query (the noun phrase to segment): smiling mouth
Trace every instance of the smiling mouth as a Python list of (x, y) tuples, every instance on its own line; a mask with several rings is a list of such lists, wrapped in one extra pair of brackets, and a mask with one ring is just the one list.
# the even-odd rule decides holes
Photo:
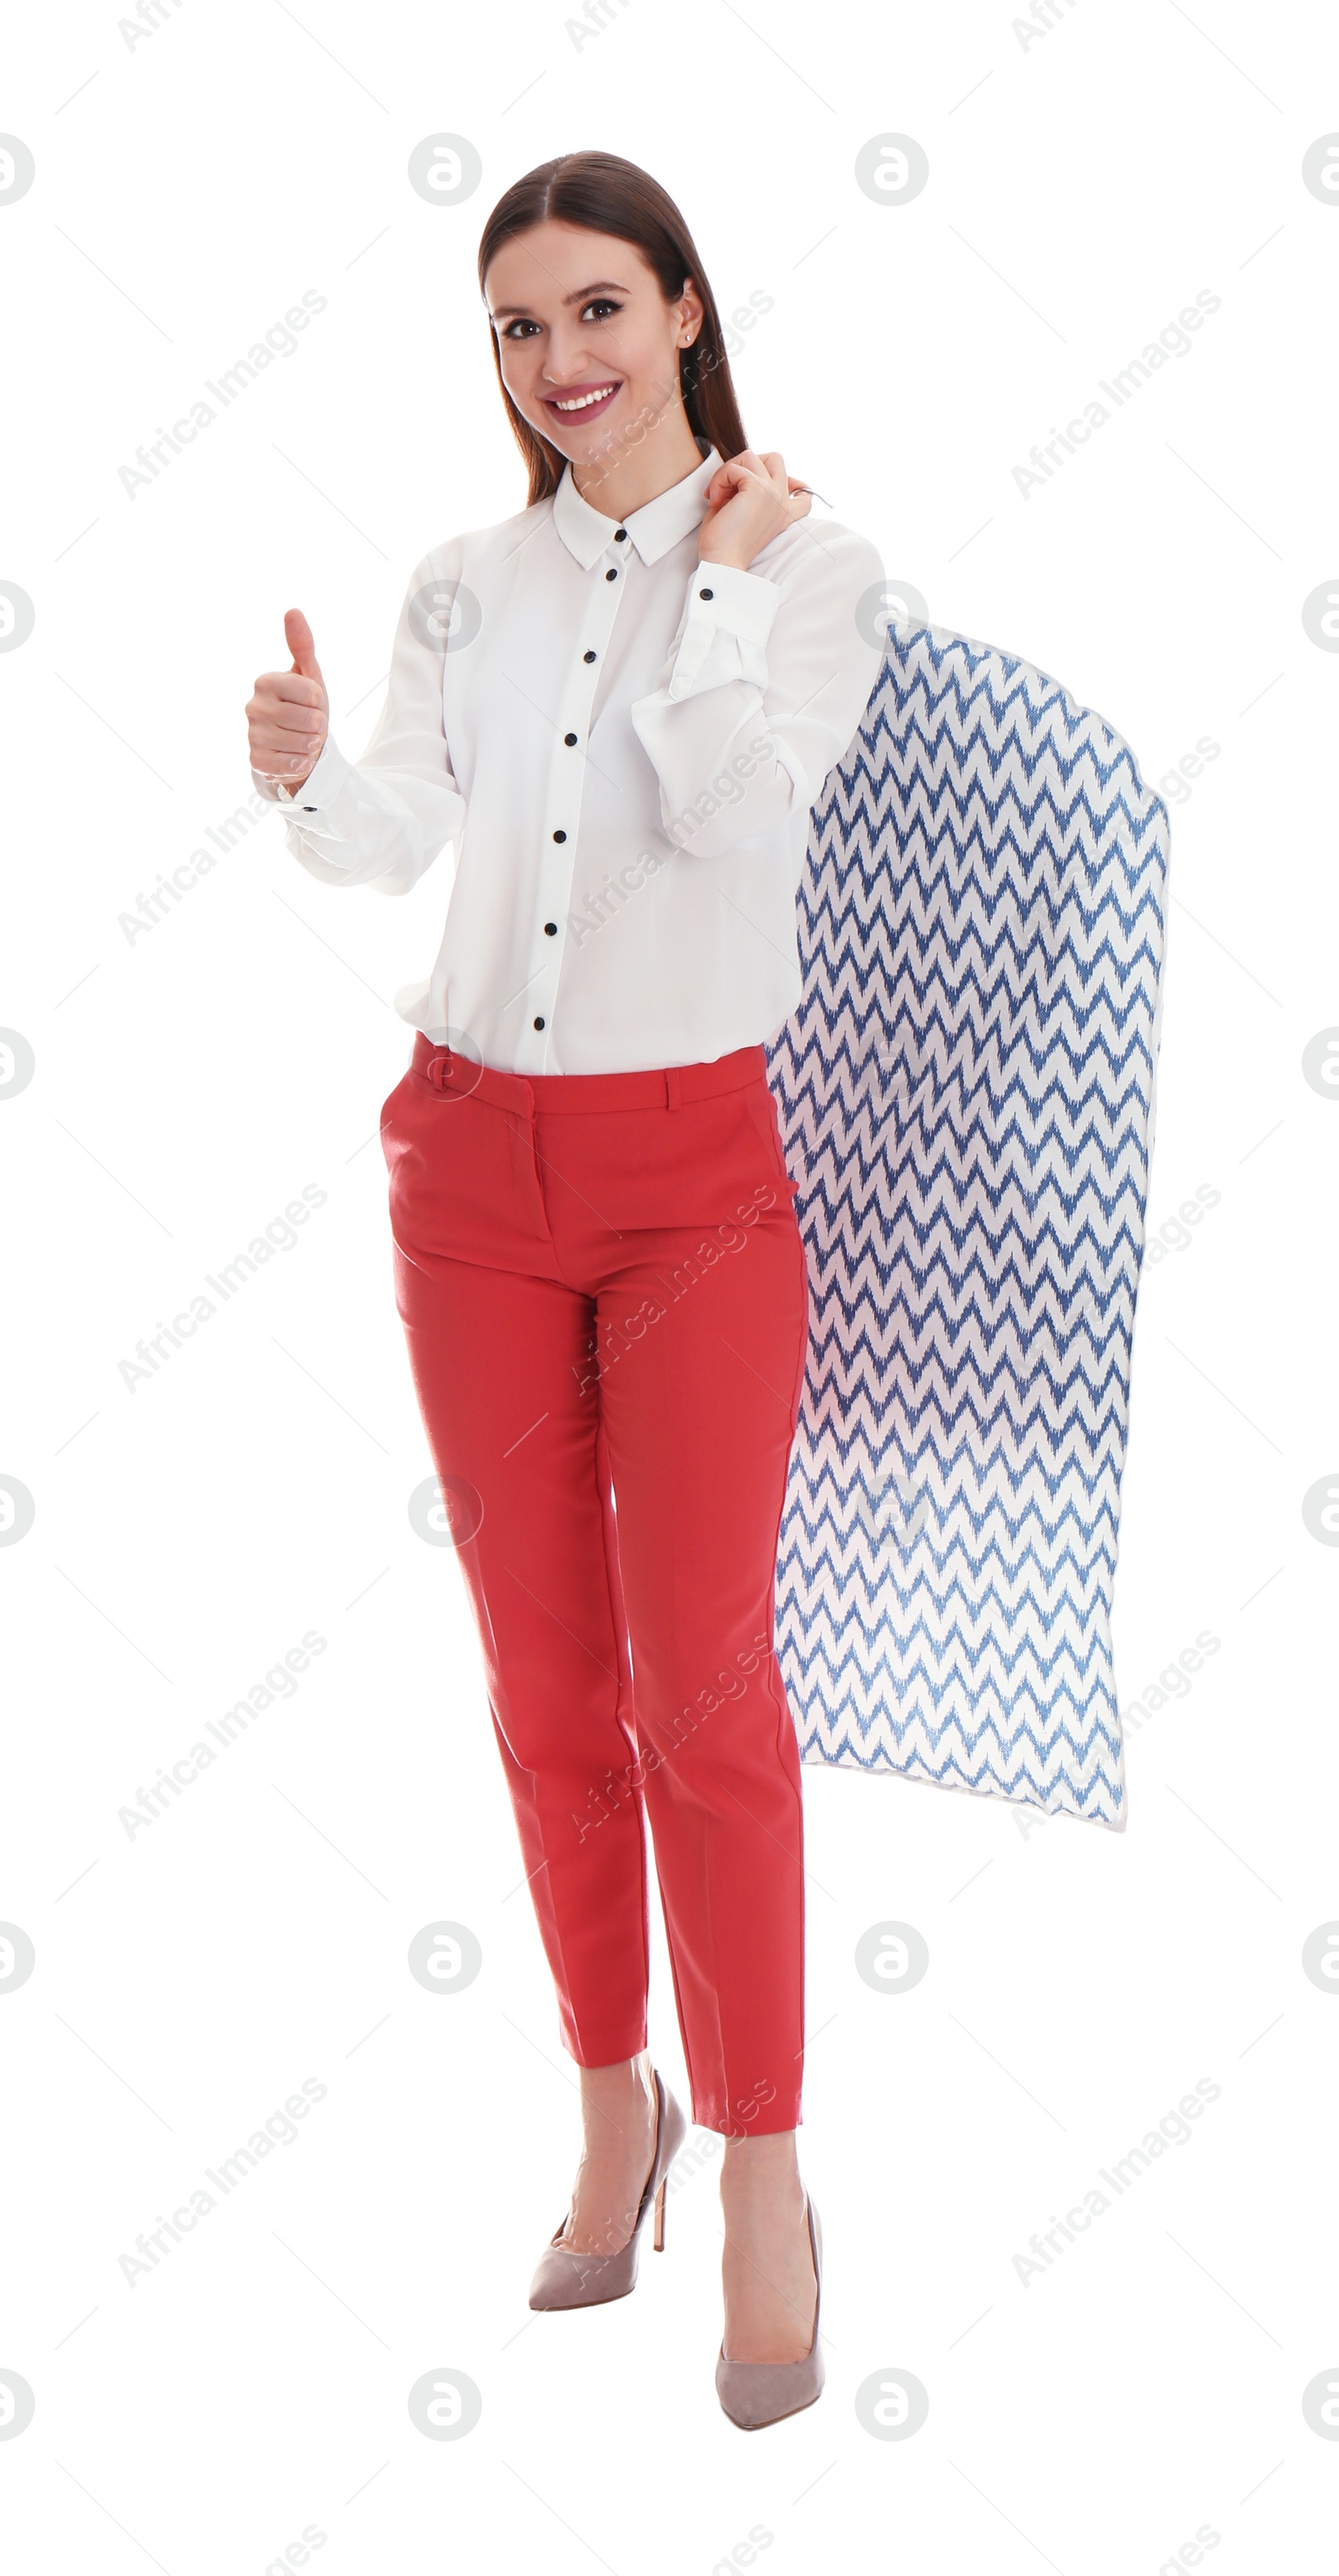
[(602, 383), (572, 389), (562, 397), (544, 397), (545, 406), (565, 422), (596, 418), (608, 407), (620, 389), (620, 380), (606, 380)]

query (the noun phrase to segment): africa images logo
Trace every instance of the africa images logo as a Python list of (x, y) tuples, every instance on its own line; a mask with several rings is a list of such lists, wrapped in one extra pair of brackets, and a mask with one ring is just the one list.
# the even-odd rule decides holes
[(1098, 379), (1100, 393), (1108, 398), (1105, 403), (1093, 396), (1062, 429), (1052, 423), (1050, 441), (1032, 446), (1028, 463), (1010, 469), (1023, 501), (1029, 501), (1033, 487), (1041, 488), (1076, 450), (1109, 421), (1164, 365), (1193, 351), (1192, 335), (1221, 307), (1221, 297), (1205, 287), (1161, 331), (1109, 379)]

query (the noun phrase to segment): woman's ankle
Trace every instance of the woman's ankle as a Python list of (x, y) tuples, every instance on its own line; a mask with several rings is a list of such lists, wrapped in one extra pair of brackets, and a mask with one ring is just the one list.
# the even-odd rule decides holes
[(755, 2138), (726, 2140), (720, 2179), (721, 2202), (727, 2218), (746, 2226), (755, 2217), (772, 2216), (787, 2209), (797, 2218), (803, 2214), (806, 2196), (797, 2158), (797, 2133), (793, 2130)]
[(637, 2056), (605, 2067), (580, 2069), (580, 2085), (583, 2121), (589, 2139), (626, 2130), (638, 2136), (657, 2119), (657, 2096), (646, 2051)]

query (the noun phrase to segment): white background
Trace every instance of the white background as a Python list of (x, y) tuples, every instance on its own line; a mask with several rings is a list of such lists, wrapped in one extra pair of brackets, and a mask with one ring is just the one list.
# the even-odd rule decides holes
[[(1, 661), (9, 918), (0, 1018), (35, 1050), (34, 1079), (0, 1105), (10, 1229), (4, 1471), (35, 1496), (33, 1529), (0, 1553), (8, 1647), (0, 1913), (35, 1944), (34, 1973), (1, 1997), (7, 2246), (0, 2365), (35, 2391), (34, 2421), (0, 2450), (14, 2570), (260, 2576), (312, 2525), (321, 2570), (863, 2568), (1118, 2576), (1204, 2562), (1231, 2575), (1329, 2563), (1339, 2448), (1303, 2420), (1302, 2389), (1339, 2365), (1339, 2270), (1332, 2219), (1339, 1999), (1302, 1973), (1304, 1938), (1337, 1915), (1334, 1554), (1303, 1526), (1301, 1496), (1339, 1465), (1333, 1358), (1335, 1107), (1302, 1079), (1303, 1046), (1339, 1018), (1332, 770), (1339, 660), (1303, 631), (1302, 601), (1338, 574), (1334, 318), (1339, 206), (1306, 191), (1302, 153), (1339, 122), (1339, 37), (1320, 9), (1076, 0), (1024, 44), (1006, 0), (943, 11), (629, 0), (578, 45), (558, 1), (499, 12), (185, 0), (132, 47), (108, 8), (73, 1), (11, 27), (2, 121), (36, 156), (35, 184), (1, 211), (9, 429), (2, 578), (35, 602), (33, 635)], [(133, 943), (118, 919), (247, 797), (244, 702), (296, 603), (311, 619), (345, 749), (367, 741), (406, 578), (429, 544), (525, 506), (473, 269), (486, 211), (534, 163), (588, 145), (640, 160), (680, 201), (722, 308), (772, 296), (735, 367), (743, 416), (949, 625), (1023, 652), (1116, 726), (1173, 805), (1172, 896), (1150, 1227), (1171, 1232), (1140, 1293), (1115, 1626), (1118, 1690), (1128, 1704), (1206, 1628), (1220, 1649), (1130, 1737), (1125, 1834), (903, 1782), (808, 1770), (810, 2025), (802, 2162), (826, 2225), (826, 2394), (807, 2414), (747, 2438), (717, 2408), (720, 2219), (712, 2161), (685, 2177), (632, 2299), (572, 2317), (530, 2315), (530, 2269), (567, 2201), (579, 2124), (454, 1560), (411, 1528), (407, 1500), (429, 1471), (393, 1304), (377, 1110), (408, 1058), (390, 992), (429, 968), (447, 885), (440, 867), (403, 903), (321, 889), (287, 857), (271, 817)], [(309, 1182), (327, 1195), (298, 1238), (132, 1394), (117, 1366)], [(296, 1688), (133, 1840), (117, 1814), (310, 1629), (328, 1642)], [(132, 500), (117, 473), (310, 287), (328, 300), (300, 341)], [(1024, 499), (1011, 471), (1206, 287), (1221, 309), (1081, 451)], [(132, 2288), (117, 2261), (310, 2076), (328, 2089), (298, 2131)], [(1221, 2089), (1193, 2129), (1025, 2288), (1013, 2260), (1203, 2077)], [(472, 139), (485, 175), (464, 205), (431, 207), (406, 182), (412, 147), (440, 129)], [(484, 1968), (460, 1994), (430, 1994), (407, 1971), (410, 1938), (444, 1917), (477, 1934)], [(853, 1967), (860, 1933), (889, 1918), (920, 1929), (931, 1968), (912, 1992), (872, 1992)], [(888, 130), (922, 143), (931, 179), (915, 203), (875, 205), (853, 180), (860, 146)], [(436, 2368), (468, 2373), (484, 2405), (467, 2438), (425, 2440), (407, 2392)], [(901, 2369), (930, 2393), (913, 2439), (872, 2438), (854, 2392)], [(662, 1944), (653, 1989), (653, 2053), (687, 2099)], [(1204, 1183), (1220, 1196), (1177, 1250), (1176, 1208)], [(1164, 783), (1202, 735), (1220, 752), (1187, 787)]]

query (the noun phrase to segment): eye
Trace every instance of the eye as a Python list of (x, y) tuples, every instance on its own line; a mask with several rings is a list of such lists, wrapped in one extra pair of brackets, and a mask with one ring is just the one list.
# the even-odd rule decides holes
[[(621, 302), (606, 297), (596, 297), (591, 299), (583, 309), (582, 318), (598, 312), (603, 319), (622, 310)], [(520, 335), (527, 336), (539, 326), (528, 317), (517, 317), (504, 327), (501, 336), (509, 340), (515, 339)]]

